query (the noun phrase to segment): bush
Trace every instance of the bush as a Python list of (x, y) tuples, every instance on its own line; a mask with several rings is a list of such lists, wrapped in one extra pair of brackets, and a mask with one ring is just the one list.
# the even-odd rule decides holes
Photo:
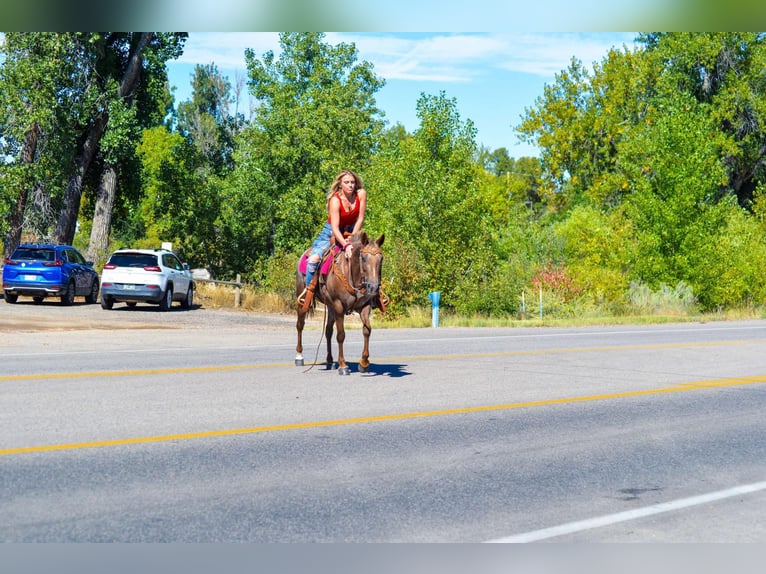
[(662, 283), (655, 292), (646, 283), (638, 281), (630, 284), (628, 298), (632, 311), (637, 314), (660, 315), (689, 315), (697, 312), (697, 301), (691, 287), (682, 281), (672, 288)]

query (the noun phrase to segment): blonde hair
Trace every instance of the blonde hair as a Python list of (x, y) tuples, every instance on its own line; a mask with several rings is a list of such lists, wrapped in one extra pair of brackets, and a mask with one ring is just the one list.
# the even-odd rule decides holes
[(357, 174), (350, 170), (342, 170), (336, 177), (333, 182), (327, 194), (327, 198), (328, 202), (333, 195), (340, 190), (342, 178), (346, 176), (350, 175), (354, 177), (356, 184), (355, 190), (363, 189), (363, 183), (361, 178)]

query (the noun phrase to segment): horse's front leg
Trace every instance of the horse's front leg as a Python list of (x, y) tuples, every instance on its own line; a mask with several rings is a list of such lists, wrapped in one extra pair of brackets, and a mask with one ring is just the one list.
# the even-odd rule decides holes
[(370, 314), (371, 308), (370, 306), (366, 306), (360, 311), (360, 316), (362, 323), (362, 329), (364, 341), (362, 354), (359, 366), (359, 371), (363, 373), (368, 372), (369, 366), (369, 340), (371, 332)]
[(338, 371), (340, 375), (350, 375), (350, 369), (346, 363), (345, 360), (343, 348), (343, 344), (345, 339), (344, 314), (342, 313), (337, 313), (335, 323), (337, 332), (336, 337), (338, 345)]
[(327, 306), (327, 322), (325, 328), (325, 335), (327, 351), (326, 352), (326, 365), (327, 369), (332, 369), (334, 361), (332, 351), (332, 338), (334, 326), (335, 316), (330, 306)]

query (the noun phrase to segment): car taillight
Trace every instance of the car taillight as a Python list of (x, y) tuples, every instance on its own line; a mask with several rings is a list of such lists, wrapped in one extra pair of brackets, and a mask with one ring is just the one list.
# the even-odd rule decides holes
[(43, 262), (43, 266), (50, 267), (60, 267), (64, 264), (63, 260), (58, 259), (52, 262)]
[(150, 272), (160, 272), (162, 271), (160, 267), (158, 266), (144, 266), (143, 270)]
[(10, 259), (8, 256), (6, 259), (5, 257), (4, 264), (7, 265), (18, 265), (18, 261)]
[(103, 266), (103, 269), (116, 269), (117, 267), (117, 265), (110, 263), (108, 263)]

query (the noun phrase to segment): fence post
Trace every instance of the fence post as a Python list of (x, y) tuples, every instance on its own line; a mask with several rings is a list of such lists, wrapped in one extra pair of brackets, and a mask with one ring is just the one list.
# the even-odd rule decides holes
[(234, 304), (235, 308), (239, 308), (241, 304), (241, 284), (240, 282), (241, 278), (240, 273), (236, 275), (235, 298)]
[(439, 325), (439, 309), (440, 297), (441, 293), (438, 291), (429, 293), (429, 297), (432, 303), (432, 327), (436, 329)]

